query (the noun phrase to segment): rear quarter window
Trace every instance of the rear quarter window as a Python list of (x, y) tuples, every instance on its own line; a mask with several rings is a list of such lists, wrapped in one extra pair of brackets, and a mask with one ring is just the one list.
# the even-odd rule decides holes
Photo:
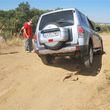
[(83, 26), (90, 27), (88, 25), (86, 16), (81, 13), (80, 14), (81, 23)]

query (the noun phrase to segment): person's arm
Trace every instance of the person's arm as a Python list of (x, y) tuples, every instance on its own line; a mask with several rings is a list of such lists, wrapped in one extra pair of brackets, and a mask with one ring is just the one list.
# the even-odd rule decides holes
[(25, 34), (28, 39), (29, 37), (27, 33), (25, 27), (24, 29), (24, 34)]
[(24, 29), (24, 26), (22, 26), (21, 30), (20, 28), (20, 32), (21, 34)]

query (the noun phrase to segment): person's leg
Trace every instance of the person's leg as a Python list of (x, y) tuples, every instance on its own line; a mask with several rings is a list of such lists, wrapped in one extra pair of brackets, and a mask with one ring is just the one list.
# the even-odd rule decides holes
[(25, 39), (25, 45), (24, 43), (25, 49), (25, 51), (29, 51), (29, 39), (25, 38), (24, 41)]
[(31, 52), (33, 49), (32, 42), (32, 38), (30, 38), (29, 41), (29, 51)]

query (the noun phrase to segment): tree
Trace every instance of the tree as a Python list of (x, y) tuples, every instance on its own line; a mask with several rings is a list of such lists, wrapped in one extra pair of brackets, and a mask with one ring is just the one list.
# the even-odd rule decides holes
[(28, 2), (24, 3), (26, 2), (21, 2), (23, 3), (20, 3), (16, 9), (16, 10), (21, 12), (24, 13), (28, 13), (30, 9), (30, 6)]
[(14, 35), (18, 35), (17, 34), (20, 30), (24, 23), (25, 21), (26, 23), (27, 19), (32, 18), (33, 20), (33, 32), (35, 32), (35, 27), (36, 29), (37, 22), (41, 14), (45, 13), (43, 12), (48, 12), (44, 10), (40, 10), (35, 8), (31, 9), (29, 3), (27, 2), (22, 2), (22, 4), (21, 2), (15, 10), (10, 10), (6, 11), (0, 10), (0, 35), (4, 36), (5, 40), (6, 39), (12, 38)]

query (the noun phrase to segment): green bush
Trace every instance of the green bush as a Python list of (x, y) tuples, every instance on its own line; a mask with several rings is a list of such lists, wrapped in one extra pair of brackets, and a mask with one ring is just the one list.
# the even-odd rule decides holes
[(100, 33), (101, 31), (101, 33), (104, 32), (108, 32), (106, 33), (110, 32), (110, 25), (106, 24), (96, 24), (97, 27), (98, 25), (101, 29)]
[(5, 40), (13, 38), (12, 37), (12, 33), (9, 31), (5, 31), (0, 34)]
[(42, 13), (46, 12), (47, 11), (37, 9), (33, 8), (35, 9), (31, 9), (29, 4), (27, 3), (29, 2), (24, 3), (23, 1), (22, 4), (21, 2), (15, 10), (10, 10), (6, 11), (0, 10), (0, 35), (3, 36), (5, 40), (10, 39), (14, 37), (16, 37), (16, 36), (19, 32), (25, 21), (26, 23), (27, 19), (32, 18), (33, 20), (33, 34), (35, 31), (36, 25), (39, 18)]

